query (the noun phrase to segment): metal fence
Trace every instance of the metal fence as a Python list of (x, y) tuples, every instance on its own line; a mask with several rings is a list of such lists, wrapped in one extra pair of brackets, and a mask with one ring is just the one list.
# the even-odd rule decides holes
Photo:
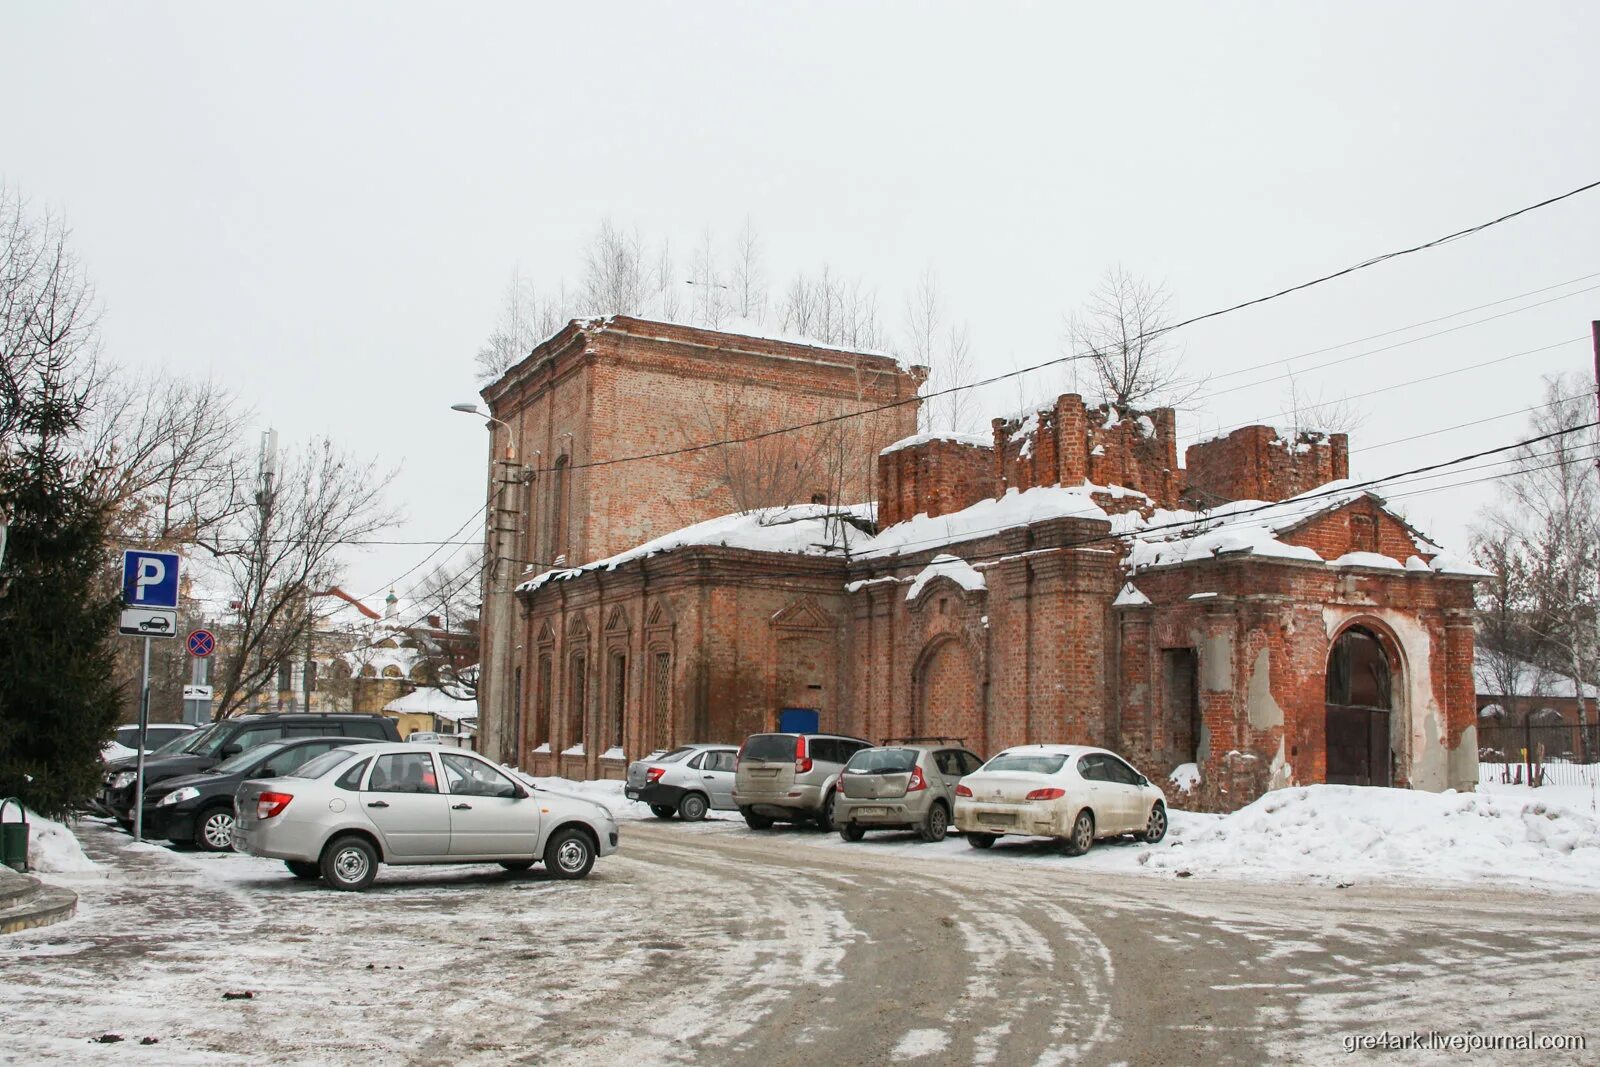
[(1533, 785), (1591, 785), (1600, 773), (1600, 727), (1571, 724), (1540, 725), (1536, 724), (1487, 724), (1480, 721), (1478, 728), (1479, 765), (1499, 765), (1495, 770), (1499, 778), (1509, 783)]

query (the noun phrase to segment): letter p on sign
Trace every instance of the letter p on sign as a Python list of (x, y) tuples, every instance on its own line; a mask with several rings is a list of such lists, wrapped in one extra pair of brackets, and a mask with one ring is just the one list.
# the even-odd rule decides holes
[(178, 606), (179, 556), (175, 553), (134, 550), (125, 550), (123, 562), (123, 595), (126, 605), (140, 607), (174, 609)]

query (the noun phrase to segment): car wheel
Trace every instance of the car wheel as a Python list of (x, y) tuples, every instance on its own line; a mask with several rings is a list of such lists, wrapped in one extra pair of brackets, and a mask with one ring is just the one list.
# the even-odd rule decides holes
[(1079, 856), (1090, 850), (1094, 840), (1094, 819), (1092, 814), (1087, 808), (1078, 813), (1073, 825), (1071, 833), (1064, 843), (1063, 849), (1066, 855)]
[(745, 808), (741, 812), (750, 830), (761, 831), (769, 829), (775, 821), (769, 817), (758, 815)]
[(1169, 819), (1163, 802), (1157, 801), (1152, 807), (1145, 830), (1137, 836), (1141, 841), (1152, 844), (1160, 842), (1167, 834)]
[(500, 861), (499, 865), (506, 870), (512, 872), (521, 872), (526, 871), (532, 868), (537, 860), (531, 858), (527, 859)]
[(544, 858), (546, 869), (556, 877), (566, 879), (582, 879), (589, 873), (595, 858), (595, 846), (587, 834), (573, 826), (557, 832), (547, 843)]
[(234, 820), (234, 812), (231, 807), (213, 807), (202, 812), (196, 820), (194, 835), (194, 844), (203, 851), (218, 852), (231, 851)]
[(672, 818), (677, 809), (670, 805), (665, 805), (653, 804), (650, 807), (653, 814), (658, 818), (663, 820)]
[(992, 848), (997, 838), (992, 834), (969, 832), (964, 835), (969, 845), (974, 848), (982, 850)]
[(946, 837), (948, 831), (949, 819), (948, 813), (942, 803), (935, 802), (931, 806), (922, 824), (918, 829), (919, 836), (926, 842), (940, 842)]
[(818, 828), (826, 832), (833, 829), (834, 792), (830, 787), (817, 818)]
[(309, 881), (321, 878), (321, 870), (318, 863), (306, 861), (287, 860), (285, 864), (289, 871), (296, 879)]
[(337, 838), (326, 847), (322, 855), (320, 866), (322, 877), (330, 887), (343, 891), (357, 891), (366, 889), (375, 878), (378, 864), (377, 853), (372, 844), (363, 838), (351, 835)]
[(852, 822), (849, 822), (839, 825), (839, 833), (842, 839), (848, 842), (858, 842), (863, 839), (865, 832), (864, 828), (857, 824)]
[(689, 821), (698, 821), (704, 819), (707, 811), (707, 799), (699, 793), (688, 793), (681, 798), (677, 808), (677, 813), (682, 820)]

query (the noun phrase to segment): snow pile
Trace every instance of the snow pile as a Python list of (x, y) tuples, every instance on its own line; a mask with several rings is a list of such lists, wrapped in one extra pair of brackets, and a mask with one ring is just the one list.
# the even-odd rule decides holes
[(949, 554), (939, 554), (916, 575), (906, 595), (906, 601), (915, 601), (927, 584), (935, 578), (948, 578), (967, 591), (985, 590), (988, 586), (985, 577), (963, 559)]
[(569, 579), (590, 571), (610, 571), (632, 561), (689, 546), (717, 546), (776, 553), (821, 554), (837, 551), (842, 540), (853, 544), (868, 537), (849, 521), (870, 522), (874, 509), (870, 504), (842, 508), (815, 504), (770, 508), (721, 516), (685, 527), (612, 556), (580, 567), (545, 571), (518, 585), (518, 592), (534, 591), (551, 581)]
[(1600, 819), (1535, 799), (1347, 786), (1320, 785), (1273, 791), (1244, 808), (1174, 842), (1145, 851), (1139, 861), (1148, 869), (1258, 880), (1302, 880), (1344, 885), (1364, 881), (1402, 881), (1506, 883), (1549, 889), (1600, 891)]
[[(28, 815), (29, 829), (28, 861), (31, 873), (37, 873), (78, 878), (103, 878), (107, 873), (85, 854), (75, 835), (64, 824), (38, 815), (30, 811)], [(15, 821), (15, 807), (7, 809), (6, 822)]]
[(1170, 774), (1168, 780), (1175, 790), (1182, 792), (1188, 792), (1198, 786), (1201, 780), (1201, 775), (1196, 763), (1191, 762), (1178, 765)]
[(916, 447), (935, 441), (947, 442), (965, 446), (989, 449), (994, 445), (991, 437), (953, 432), (933, 432), (913, 435), (894, 442), (880, 451), (880, 455), (885, 455), (902, 450)]
[(1147, 606), (1152, 604), (1150, 598), (1137, 588), (1132, 582), (1127, 582), (1113, 601), (1113, 607), (1138, 606)]

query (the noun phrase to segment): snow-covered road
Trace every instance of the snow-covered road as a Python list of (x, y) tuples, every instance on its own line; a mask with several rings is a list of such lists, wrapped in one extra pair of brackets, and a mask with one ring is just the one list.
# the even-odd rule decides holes
[[(733, 1062), (738, 1064), (1300, 1062), (1346, 1061), (1342, 1038), (1381, 1031), (1585, 1033), (1596, 1021), (1592, 990), (1600, 987), (1600, 898), (1589, 895), (1358, 884), (1347, 889), (1118, 873), (1113, 845), (1098, 864), (1074, 865), (1024, 851), (973, 856), (892, 834), (847, 846), (834, 836), (793, 828), (754, 835), (736, 822), (627, 824), (622, 854), (601, 861), (588, 881), (569, 884), (487, 868), (386, 869), (370, 893), (346, 896), (294, 881), (274, 862), (132, 845), (125, 836), (88, 822), (78, 832), (108, 877), (74, 880), (83, 898), (78, 920), (0, 941), (0, 1062), (419, 1064)], [(1389, 1062), (1459, 1062), (1459, 1057), (1397, 1054)], [(1581, 1062), (1586, 1056), (1558, 1052), (1538, 1062)], [(126, 1039), (110, 1046), (91, 1042), (108, 1031)]]

